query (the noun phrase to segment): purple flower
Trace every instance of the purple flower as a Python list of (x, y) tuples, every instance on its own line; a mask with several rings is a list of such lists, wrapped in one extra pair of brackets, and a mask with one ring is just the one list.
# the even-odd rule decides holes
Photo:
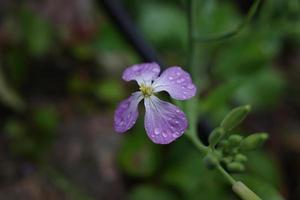
[(166, 144), (170, 143), (182, 135), (185, 131), (188, 125), (188, 123), (184, 112), (174, 105), (170, 103), (161, 100), (154, 95), (158, 92), (163, 91), (168, 92), (171, 97), (178, 100), (185, 100), (193, 97), (196, 92), (196, 88), (191, 79), (190, 75), (180, 67), (176, 66), (168, 68), (159, 76), (160, 70), (160, 66), (155, 63), (144, 63), (131, 66), (124, 71), (122, 78), (126, 81), (136, 80), (138, 84), (140, 91), (134, 93), (128, 98), (122, 101), (115, 112), (114, 121), (114, 127), (116, 132), (122, 133), (132, 128), (136, 121), (138, 116), (138, 105), (141, 100), (144, 99), (145, 111), (145, 119), (144, 123), (147, 134), (154, 143), (161, 144)]

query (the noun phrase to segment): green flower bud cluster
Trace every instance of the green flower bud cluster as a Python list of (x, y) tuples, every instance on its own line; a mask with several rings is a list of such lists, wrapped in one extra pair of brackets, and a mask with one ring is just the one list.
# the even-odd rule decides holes
[(213, 130), (209, 137), (209, 150), (207, 154), (204, 158), (204, 162), (207, 167), (211, 169), (215, 167), (219, 164), (226, 166), (227, 170), (233, 172), (241, 172), (245, 170), (245, 163), (247, 160), (247, 156), (244, 154), (249, 151), (254, 150), (258, 148), (265, 142), (268, 137), (268, 133), (257, 133), (244, 137), (240, 135), (236, 134), (232, 134), (231, 131), (242, 122), (250, 111), (250, 106), (246, 105), (234, 109), (224, 118), (219, 127)]

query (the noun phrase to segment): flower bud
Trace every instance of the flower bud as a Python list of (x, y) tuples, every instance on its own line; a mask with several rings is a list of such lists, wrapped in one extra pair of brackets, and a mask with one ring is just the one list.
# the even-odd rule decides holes
[(229, 144), (228, 140), (223, 140), (219, 143), (218, 147), (219, 145), (220, 149), (224, 149), (228, 148)]
[(242, 141), (241, 146), (241, 150), (246, 151), (254, 150), (255, 149), (259, 147), (267, 140), (268, 136), (268, 134), (266, 133), (256, 133), (247, 137)]
[(209, 154), (206, 155), (203, 159), (203, 161), (205, 165), (208, 169), (214, 169), (218, 164), (218, 160), (214, 155), (209, 153)]
[(243, 139), (242, 136), (238, 135), (231, 135), (230, 137), (229, 135), (228, 141), (230, 146), (238, 146), (242, 140)]
[(222, 160), (224, 163), (228, 164), (232, 162), (233, 158), (230, 156), (225, 156), (227, 157), (223, 157)]
[(229, 131), (236, 127), (239, 123), (243, 121), (249, 112), (251, 108), (250, 105), (248, 105), (244, 106), (238, 107), (234, 109), (225, 117), (221, 123), (221, 127), (223, 127), (225, 131)]
[(245, 170), (245, 168), (243, 164), (239, 162), (233, 162), (228, 164), (227, 165), (227, 169), (232, 172), (241, 172)]
[(247, 161), (247, 157), (245, 155), (241, 154), (237, 154), (236, 156), (235, 154), (234, 160), (237, 162), (246, 162)]
[(214, 129), (212, 133), (209, 136), (209, 143), (211, 147), (214, 147), (220, 140), (224, 134), (226, 132), (222, 129), (224, 128), (217, 127), (219, 128)]

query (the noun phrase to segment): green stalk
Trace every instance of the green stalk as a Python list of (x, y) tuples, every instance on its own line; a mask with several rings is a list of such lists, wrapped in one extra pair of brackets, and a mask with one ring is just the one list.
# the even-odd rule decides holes
[[(201, 74), (201, 66), (198, 64), (200, 63), (199, 58), (199, 49), (196, 42), (195, 43), (195, 38), (197, 34), (197, 20), (196, 22), (197, 14), (197, 1), (192, 0), (188, 0), (188, 7), (187, 11), (188, 17), (188, 58), (187, 63), (188, 61), (188, 68), (190, 72), (198, 90), (200, 86), (199, 82), (201, 78), (195, 76)], [(206, 152), (207, 148), (197, 137), (197, 117), (198, 119), (197, 112), (197, 107), (199, 96), (199, 90), (194, 98), (190, 100), (186, 103), (186, 111), (189, 122), (189, 130), (186, 135), (187, 135), (190, 140), (198, 147), (198, 149), (204, 153)]]
[(257, 12), (260, 2), (260, 0), (256, 0), (252, 5), (247, 14), (247, 15), (241, 24), (238, 25), (235, 29), (219, 35), (216, 35), (208, 37), (200, 37), (198, 34), (196, 40), (198, 42), (206, 42), (219, 41), (223, 40), (228, 39), (236, 35), (244, 29), (250, 22), (254, 16)]
[[(188, 7), (187, 11), (188, 17), (188, 51), (189, 49), (188, 64), (189, 70), (194, 81), (198, 89), (202, 90), (204, 86), (200, 87), (199, 80), (206, 81), (206, 75), (203, 64), (201, 65), (199, 60), (200, 56), (200, 49), (197, 43), (197, 33), (198, 35), (197, 26), (197, 12), (198, 4), (199, 0), (188, 0)], [(189, 122), (189, 131), (185, 134), (193, 143), (201, 153), (207, 153), (210, 149), (202, 143), (197, 137), (197, 120), (198, 116), (197, 109), (197, 105), (199, 102), (199, 90), (196, 96), (191, 100), (187, 102), (186, 107), (187, 114)], [(228, 173), (224, 170), (220, 164), (218, 164), (217, 169), (229, 182), (232, 186), (233, 191), (243, 200), (261, 200), (256, 194), (245, 185), (241, 182), (237, 181)], [(255, 7), (250, 10), (250, 16), (246, 18), (247, 23), (251, 19), (255, 12), (257, 8), (259, 0), (255, 3)], [(241, 28), (244, 26), (243, 24)]]

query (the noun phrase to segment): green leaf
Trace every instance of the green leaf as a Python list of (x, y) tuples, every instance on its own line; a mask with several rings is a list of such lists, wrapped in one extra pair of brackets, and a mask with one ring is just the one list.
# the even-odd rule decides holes
[(234, 94), (234, 99), (241, 103), (250, 103), (253, 107), (265, 109), (272, 108), (277, 105), (280, 99), (283, 94), (285, 86), (285, 82), (280, 73), (270, 67), (265, 66), (267, 68), (258, 72), (252, 77), (244, 80), (244, 81), (239, 88)]
[(176, 7), (171, 5), (166, 5), (159, 3), (160, 4), (151, 3), (147, 3), (145, 1), (141, 7), (142, 12), (139, 13), (139, 24), (142, 30), (148, 39), (158, 47), (180, 48), (184, 48), (186, 43), (186, 36), (187, 28), (186, 24), (185, 15), (183, 11)]
[(118, 101), (125, 97), (125, 93), (120, 82), (113, 79), (107, 79), (102, 81), (98, 84), (97, 84), (95, 92), (98, 98), (102, 100), (106, 100), (107, 102), (111, 102), (115, 104)]
[(160, 164), (161, 158), (161, 146), (152, 143), (146, 135), (145, 130), (141, 127), (136, 127), (135, 131), (127, 135), (121, 147), (118, 157), (119, 164), (122, 170), (128, 175), (134, 177), (148, 177), (153, 175), (158, 169)]
[(39, 56), (48, 52), (53, 44), (54, 40), (54, 36), (52, 28), (48, 22), (40, 16), (37, 14), (28, 10), (23, 10), (20, 17), (21, 19), (21, 23), (23, 34), (24, 39), (29, 50), (31, 54), (38, 56)]
[(7, 106), (11, 107), (13, 109), (18, 111), (22, 111), (25, 107), (25, 103), (24, 102), (18, 94), (10, 87), (6, 81), (2, 70), (0, 68), (0, 101)]
[(169, 200), (173, 200), (180, 199), (173, 193), (175, 192), (168, 191), (168, 190), (161, 187), (159, 187), (151, 185), (142, 185), (135, 187), (130, 193), (128, 199), (131, 200)]
[(174, 143), (170, 146), (171, 148), (167, 156), (165, 161), (166, 165), (167, 165), (162, 177), (164, 182), (165, 183), (173, 187), (180, 193), (182, 197), (181, 199), (189, 200), (208, 199), (225, 199), (229, 196), (226, 183), (222, 176), (220, 176), (216, 170), (209, 170), (204, 166), (202, 161), (202, 157), (194, 146), (190, 145), (189, 141), (182, 139)]

